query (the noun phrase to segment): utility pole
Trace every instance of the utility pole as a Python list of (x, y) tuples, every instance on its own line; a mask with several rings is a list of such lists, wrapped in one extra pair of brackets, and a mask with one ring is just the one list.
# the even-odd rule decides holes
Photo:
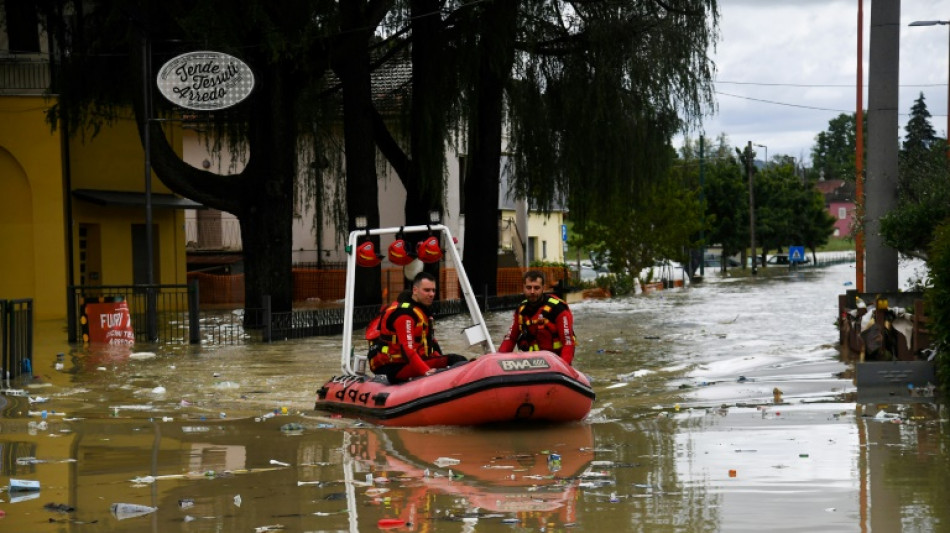
[(700, 134), (699, 141), (699, 170), (700, 192), (700, 203), (702, 211), (700, 234), (700, 276), (704, 276), (705, 254), (706, 247), (705, 240), (705, 216), (706, 206), (704, 190), (704, 136)]
[(864, 191), (865, 249), (865, 292), (880, 293), (898, 292), (898, 252), (885, 244), (880, 233), (880, 219), (896, 207), (898, 172), (898, 143), (894, 142), (894, 132), (898, 130), (900, 16), (901, 0), (893, 0), (885, 2), (872, 2), (871, 7), (868, 90), (867, 141), (867, 159)]
[(749, 198), (749, 215), (750, 237), (750, 242), (752, 265), (752, 275), (757, 275), (756, 259), (755, 224), (755, 213), (754, 190), (753, 174), (752, 169), (752, 142), (748, 141), (746, 152), (746, 167), (748, 180)]

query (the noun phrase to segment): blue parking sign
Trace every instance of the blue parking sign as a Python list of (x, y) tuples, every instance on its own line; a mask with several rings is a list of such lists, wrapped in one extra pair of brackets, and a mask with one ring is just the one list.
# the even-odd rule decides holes
[(805, 253), (804, 246), (790, 246), (788, 255), (789, 263), (800, 263), (805, 262)]
[(562, 240), (563, 242), (567, 242), (568, 238), (567, 226), (563, 224), (561, 226), (561, 234)]

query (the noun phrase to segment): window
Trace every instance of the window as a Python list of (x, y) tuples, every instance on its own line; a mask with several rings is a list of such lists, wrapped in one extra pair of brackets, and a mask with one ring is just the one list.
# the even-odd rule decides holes
[(838, 219), (843, 220), (847, 218), (847, 208), (845, 207), (839, 207), (838, 210)]
[(8, 1), (4, 3), (9, 46), (9, 50), (14, 53), (36, 53), (40, 51), (38, 22), (36, 8), (33, 2)]

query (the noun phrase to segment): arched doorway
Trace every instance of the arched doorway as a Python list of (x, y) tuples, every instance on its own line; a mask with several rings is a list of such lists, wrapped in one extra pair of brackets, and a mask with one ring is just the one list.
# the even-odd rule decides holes
[(33, 195), (28, 178), (23, 168), (7, 149), (0, 147), (0, 204), (0, 274), (0, 298), (15, 299), (32, 297), (36, 287), (35, 272)]

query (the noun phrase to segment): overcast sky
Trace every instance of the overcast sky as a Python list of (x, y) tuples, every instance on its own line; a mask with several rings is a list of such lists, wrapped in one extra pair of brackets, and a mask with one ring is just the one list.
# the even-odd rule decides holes
[[(826, 129), (830, 120), (842, 113), (852, 113), (856, 110), (858, 0), (720, 0), (720, 37), (714, 56), (717, 69), (715, 88), (718, 114), (704, 118), (703, 129), (710, 142), (724, 132), (733, 146), (744, 146), (748, 141), (767, 146), (769, 158), (779, 153), (809, 160), (815, 136)], [(950, 20), (950, 0), (902, 0), (900, 43), (900, 82), (899, 120), (901, 135), (914, 100), (923, 91), (933, 126), (939, 136), (945, 136), (947, 131), (948, 65), (950, 58), (950, 26), (908, 27), (913, 20)], [(871, 0), (864, 0), (864, 107), (867, 108), (868, 49), (870, 36)], [(758, 158), (764, 158), (764, 149), (757, 148)], [(682, 145), (682, 138), (676, 138), (673, 144)]]

